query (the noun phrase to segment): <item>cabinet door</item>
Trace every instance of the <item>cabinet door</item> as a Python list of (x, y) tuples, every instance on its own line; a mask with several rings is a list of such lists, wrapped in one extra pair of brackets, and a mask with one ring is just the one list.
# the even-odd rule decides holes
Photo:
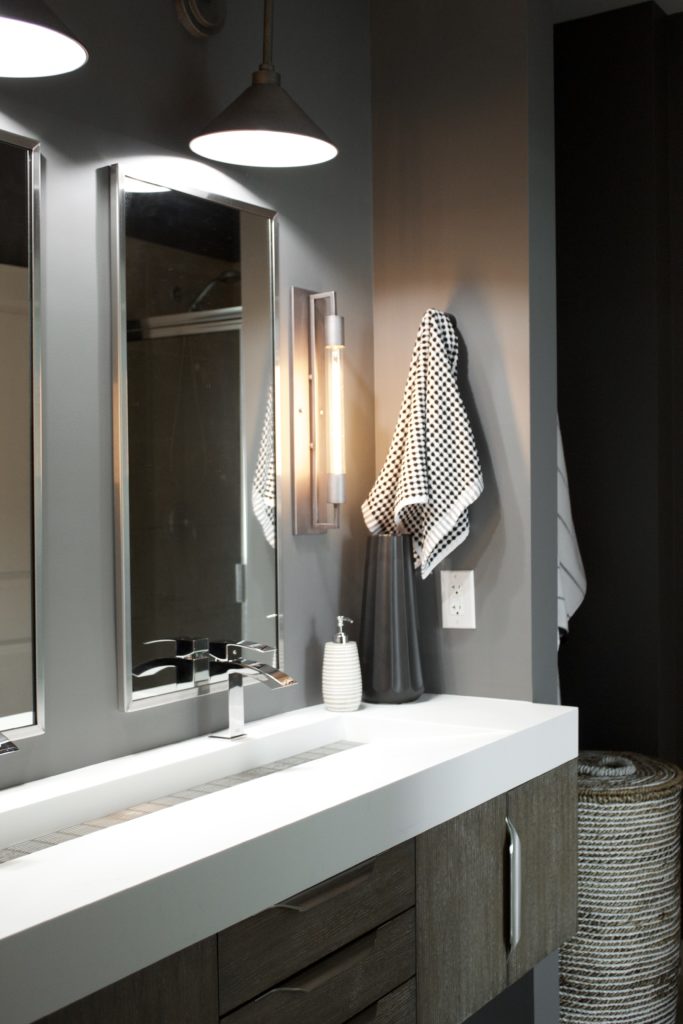
[[(577, 840), (576, 835), (576, 762), (572, 761), (419, 836), (416, 842), (417, 997), (418, 1024), (460, 1024), (574, 933), (576, 925)], [(506, 818), (513, 824), (518, 840), (516, 862), (510, 859)], [(517, 881), (519, 898), (519, 915), (510, 912)], [(509, 948), (513, 919), (518, 936), (514, 948)]]
[(215, 937), (203, 941), (134, 974), (42, 1019), (40, 1024), (189, 1024), (216, 1024), (218, 1017), (217, 945)]
[(507, 986), (504, 901), (505, 897), (506, 797), (502, 795), (418, 836), (416, 843), (417, 1010), (418, 1024), (459, 1024)]
[(510, 951), (508, 967), (508, 982), (514, 982), (576, 931), (577, 827), (577, 788), (576, 761), (571, 761), (509, 792), (507, 796), (507, 814), (520, 837), (521, 851), (521, 923), (519, 943)]

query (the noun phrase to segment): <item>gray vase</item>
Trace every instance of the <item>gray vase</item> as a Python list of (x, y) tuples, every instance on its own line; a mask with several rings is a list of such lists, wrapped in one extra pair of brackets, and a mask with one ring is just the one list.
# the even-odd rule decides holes
[(412, 543), (410, 535), (379, 534), (369, 537), (367, 546), (359, 644), (364, 701), (380, 703), (401, 703), (416, 700), (424, 691), (418, 637), (415, 583), (412, 559)]

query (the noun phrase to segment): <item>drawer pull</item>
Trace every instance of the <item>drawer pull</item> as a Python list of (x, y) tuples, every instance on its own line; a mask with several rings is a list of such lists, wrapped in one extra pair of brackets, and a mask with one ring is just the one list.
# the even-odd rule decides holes
[(520, 941), (522, 922), (522, 847), (519, 834), (511, 820), (506, 816), (506, 827), (508, 835), (509, 877), (509, 952), (513, 951)]
[(342, 974), (364, 959), (375, 945), (378, 929), (377, 929), (353, 943), (346, 949), (330, 955), (313, 968), (305, 972), (308, 976), (306, 980), (301, 979), (296, 985), (284, 985), (274, 987), (256, 998), (255, 1002), (281, 993), (294, 993), (302, 995), (311, 995), (319, 988), (327, 984), (337, 976)]
[(302, 913), (307, 911), (348, 890), (352, 889), (368, 880), (374, 870), (375, 860), (369, 860), (345, 872), (336, 880), (334, 885), (325, 882), (304, 894), (299, 898), (292, 899), (276, 904), (276, 908)]

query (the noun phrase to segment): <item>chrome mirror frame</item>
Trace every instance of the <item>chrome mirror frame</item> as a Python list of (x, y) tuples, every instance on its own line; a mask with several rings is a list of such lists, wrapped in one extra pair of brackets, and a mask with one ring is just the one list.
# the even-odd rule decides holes
[[(204, 683), (187, 688), (136, 698), (133, 693), (132, 672), (130, 527), (129, 518), (129, 460), (128, 441), (127, 332), (125, 244), (126, 233), (124, 178), (142, 179), (138, 169), (127, 172), (125, 164), (114, 164), (109, 166), (110, 184), (110, 234), (111, 256), (113, 459), (115, 545), (116, 633), (118, 691), (120, 711), (131, 712), (227, 690), (226, 681)], [(277, 215), (275, 211), (200, 189), (167, 183), (145, 176), (145, 183), (220, 204), (265, 218), (268, 222), (270, 316), (273, 368), (275, 445), (279, 446), (280, 397), (278, 384)], [(275, 589), (277, 606), (277, 646), (280, 662), (282, 657), (281, 547), (280, 532), (282, 488), (277, 480)]]
[(32, 640), (33, 662), (33, 724), (14, 728), (4, 725), (3, 730), (13, 742), (45, 733), (45, 682), (43, 640), (43, 548), (44, 526), (43, 491), (43, 380), (42, 376), (43, 350), (41, 306), (42, 282), (42, 265), (40, 249), (41, 152), (39, 142), (32, 138), (0, 130), (0, 141), (25, 149), (28, 155), (28, 208), (30, 255), (29, 261), (30, 279), (30, 309), (32, 400), (31, 420), (32, 434), (31, 444), (32, 458), (32, 539), (33, 543), (32, 586), (33, 631)]

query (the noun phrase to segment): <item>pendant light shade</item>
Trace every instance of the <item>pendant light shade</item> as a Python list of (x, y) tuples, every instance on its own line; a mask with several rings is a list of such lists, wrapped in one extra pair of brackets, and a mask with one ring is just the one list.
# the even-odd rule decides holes
[(82, 66), (89, 59), (87, 50), (41, 0), (0, 0), (0, 78), (27, 78), (52, 76), (70, 72)]
[(190, 142), (191, 151), (211, 160), (241, 165), (269, 167), (305, 166), (328, 161), (337, 155), (337, 148), (280, 85), (280, 76), (274, 69), (271, 59), (271, 26), (272, 0), (266, 0), (264, 7), (264, 37), (263, 62), (252, 76), (252, 85)]

